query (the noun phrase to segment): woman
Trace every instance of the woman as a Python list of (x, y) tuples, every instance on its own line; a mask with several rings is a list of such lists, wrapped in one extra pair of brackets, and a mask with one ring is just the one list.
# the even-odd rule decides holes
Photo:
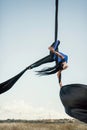
[(61, 74), (62, 71), (68, 68), (67, 61), (68, 63), (68, 56), (60, 52), (55, 51), (55, 49), (54, 48), (50, 46), (48, 49), (54, 54), (53, 60), (54, 59), (56, 61), (57, 65), (56, 64), (57, 69), (58, 73), (57, 71), (57, 76), (59, 81), (60, 87), (62, 87)]
[(60, 87), (62, 87), (61, 75), (61, 71), (67, 68), (68, 67), (67, 63), (68, 59), (68, 56), (60, 52), (58, 52), (58, 47), (60, 43), (59, 39), (58, 41), (54, 42), (48, 49), (50, 50), (50, 55), (49, 55), (34, 63), (28, 67), (26, 68), (28, 69), (32, 69), (41, 65), (47, 63), (55, 61), (56, 63), (56, 65), (55, 66), (46, 68), (39, 71), (37, 71), (39, 75), (48, 75), (55, 74), (57, 71), (57, 75), (59, 80)]

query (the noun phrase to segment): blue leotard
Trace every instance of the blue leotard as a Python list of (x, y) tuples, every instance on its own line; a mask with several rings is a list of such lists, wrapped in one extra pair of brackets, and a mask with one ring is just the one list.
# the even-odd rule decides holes
[[(58, 61), (58, 63), (63, 62), (68, 62), (68, 56), (65, 54), (61, 52), (58, 52), (65, 58), (63, 59), (62, 59), (55, 54), (54, 53), (53, 59)], [(57, 50), (58, 49), (58, 45), (61, 43), (58, 41), (57, 40), (53, 46), (54, 50)]]
[(68, 60), (68, 56), (65, 54), (61, 52), (58, 52), (65, 58), (63, 59), (59, 58), (61, 57), (56, 56), (56, 57), (58, 61), (58, 63), (62, 62), (66, 62), (67, 64)]

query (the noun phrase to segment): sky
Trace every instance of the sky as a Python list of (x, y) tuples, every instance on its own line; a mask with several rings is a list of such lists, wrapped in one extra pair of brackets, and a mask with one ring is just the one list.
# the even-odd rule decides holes
[[(55, 0), (15, 0), (0, 0), (0, 83), (1, 83), (14, 76), (20, 72), (24, 69), (29, 65), (42, 58), (49, 54), (48, 47), (54, 42), (55, 10)], [(60, 88), (58, 82), (57, 76), (56, 74), (49, 76), (40, 77), (36, 75), (35, 71), (47, 66), (53, 65), (53, 63), (47, 64), (31, 70), (24, 73), (22, 77), (15, 84), (10, 90), (0, 95), (0, 119), (26, 119), (30, 120), (39, 119), (50, 119), (71, 118), (65, 112), (59, 96)], [(87, 49), (87, 0), (59, 0), (58, 23), (58, 38), (61, 42), (59, 49), (62, 52), (68, 55), (69, 59), (68, 64), (69, 68), (62, 72), (62, 79), (63, 85), (74, 83), (78, 83), (87, 84), (87, 75), (86, 77), (87, 71), (86, 67), (87, 65), (87, 53), (86, 55)]]

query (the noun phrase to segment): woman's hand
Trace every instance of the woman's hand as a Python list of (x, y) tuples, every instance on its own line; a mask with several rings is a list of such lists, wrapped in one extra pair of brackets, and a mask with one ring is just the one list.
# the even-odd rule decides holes
[(53, 53), (55, 52), (54, 48), (52, 47), (47, 48)]

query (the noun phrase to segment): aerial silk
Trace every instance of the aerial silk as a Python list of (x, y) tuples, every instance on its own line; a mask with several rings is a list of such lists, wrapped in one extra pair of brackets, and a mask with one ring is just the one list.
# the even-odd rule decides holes
[[(31, 69), (32, 69), (41, 65), (44, 64), (52, 62), (54, 62), (53, 56), (50, 51), (50, 54), (47, 56), (39, 60), (25, 68), (24, 70), (15, 76), (4, 82), (0, 84), (0, 94), (1, 94), (5, 92), (11, 88), (22, 75), (31, 67)], [(46, 76), (45, 71), (47, 74), (48, 71), (52, 73), (56, 73), (57, 69), (57, 68), (56, 64), (55, 66), (45, 69), (42, 70), (42, 72), (37, 71), (39, 72), (37, 73), (41, 73), (43, 76), (45, 74)], [(58, 50), (58, 46), (55, 45), (58, 45), (54, 43), (50, 46), (54, 46), (56, 50), (57, 48)], [(53, 71), (56, 70), (55, 72)]]
[(25, 72), (27, 69), (24, 69), (24, 70), (15, 76), (8, 80), (0, 84), (0, 94), (1, 94), (9, 90), (17, 81)]
[[(43, 69), (39, 71), (36, 71), (38, 75), (49, 75), (54, 74), (59, 71), (60, 68), (62, 67), (61, 64), (58, 64), (58, 60), (55, 59), (54, 61), (54, 57), (53, 59), (54, 55), (50, 52), (50, 55), (46, 57), (45, 58), (40, 60), (34, 64), (31, 65), (31, 68), (34, 67), (32, 68), (37, 67), (42, 64), (55, 61), (56, 65), (52, 67), (48, 67)], [(57, 41), (58, 37), (57, 39), (58, 35), (58, 4), (59, 0), (55, 0), (55, 38), (54, 43), (50, 46), (53, 47), (55, 51), (58, 51), (58, 46), (56, 46), (57, 44), (56, 43), (61, 41)], [(59, 79), (61, 82), (61, 77)]]
[[(60, 90), (60, 97), (63, 104), (65, 108), (65, 112), (70, 116), (75, 118), (86, 123), (87, 123), (87, 85), (79, 84), (72, 84), (63, 86), (62, 87)], [(54, 60), (54, 55), (50, 52), (51, 53), (47, 56), (32, 64), (25, 68), (25, 69), (15, 76), (4, 82), (0, 84), (0, 94), (1, 94), (9, 90), (18, 80), (28, 69), (32, 69), (41, 65), (44, 64), (48, 63), (56, 61), (55, 62), (56, 64), (52, 67), (42, 69), (41, 71), (36, 71), (41, 75), (48, 75), (56, 73), (59, 69), (61, 69), (62, 65), (58, 63), (58, 60)], [(57, 40), (58, 24), (57, 25), (58, 21), (58, 0), (56, 0), (56, 8), (55, 12), (56, 10), (55, 17), (55, 40), (53, 44), (50, 46), (54, 47), (55, 50), (58, 51), (58, 47), (56, 46)], [(61, 80), (61, 75), (59, 80), (60, 82)]]
[[(31, 70), (32, 69), (41, 65), (44, 64), (52, 62), (54, 62), (53, 55), (50, 51), (50, 54), (47, 56), (39, 60), (25, 68), (22, 72), (19, 73), (15, 76), (4, 82), (0, 84), (0, 94), (1, 94), (9, 90), (17, 81), (31, 66)], [(40, 75), (47, 75), (45, 74), (49, 75), (48, 74), (56, 73), (58, 69), (58, 66), (55, 65), (55, 66), (45, 69), (41, 70), (43, 71), (39, 71), (37, 72), (42, 74)], [(55, 43), (59, 42), (60, 43), (58, 40), (57, 42), (52, 44), (51, 46), (54, 46), (54, 49), (57, 50), (58, 48), (57, 44), (58, 46), (58, 44)]]
[[(38, 61), (37, 61), (34, 63), (25, 68), (22, 72), (19, 73), (15, 76), (4, 82), (0, 84), (0, 94), (1, 94), (7, 91), (11, 88), (12, 88), (12, 87), (23, 74), (30, 68), (32, 69), (46, 63), (49, 63), (54, 61), (53, 56), (54, 55), (50, 52), (51, 53), (47, 56), (43, 58)], [(58, 42), (57, 39), (57, 27), (58, 29), (57, 24), (57, 17), (58, 11), (57, 13), (58, 7), (58, 0), (56, 0), (55, 4), (56, 6), (55, 21), (55, 42), (50, 46), (54, 46), (54, 43), (56, 46), (56, 42)], [(57, 69), (56, 64), (55, 66), (45, 69), (44, 68), (44, 72), (45, 74), (45, 70), (48, 74), (48, 70), (50, 74), (50, 71), (52, 73), (56, 73), (57, 71)], [(58, 47), (55, 46), (55, 51), (56, 49), (58, 52)], [(40, 73), (39, 71), (38, 73)]]
[(81, 84), (69, 84), (71, 85), (66, 85), (61, 88), (60, 93), (60, 97), (65, 109), (65, 111), (68, 115), (77, 119), (86, 123), (87, 123), (87, 85)]
[[(55, 55), (51, 52), (49, 53), (51, 54), (43, 58), (29, 66), (29, 68), (33, 69), (34, 68), (40, 66), (40, 65), (52, 62), (56, 61), (55, 62), (56, 64), (52, 67), (48, 67), (43, 69), (39, 71), (36, 71), (38, 75), (48, 75), (56, 73), (62, 66), (61, 67), (61, 63), (59, 64), (58, 65), (58, 60), (56, 59), (59, 59), (54, 57)], [(55, 42), (50, 46), (53, 47), (55, 51), (58, 51), (58, 47), (60, 43), (59, 39), (58, 41)]]
[[(53, 56), (54, 56), (53, 53), (49, 52), (51, 53), (47, 56), (37, 61), (29, 66), (28, 65), (28, 69), (30, 67), (32, 69), (39, 66), (43, 64), (49, 63), (54, 61)], [(58, 50), (58, 46), (60, 43), (60, 41), (58, 41), (54, 42), (51, 46), (52, 47), (57, 51)]]

